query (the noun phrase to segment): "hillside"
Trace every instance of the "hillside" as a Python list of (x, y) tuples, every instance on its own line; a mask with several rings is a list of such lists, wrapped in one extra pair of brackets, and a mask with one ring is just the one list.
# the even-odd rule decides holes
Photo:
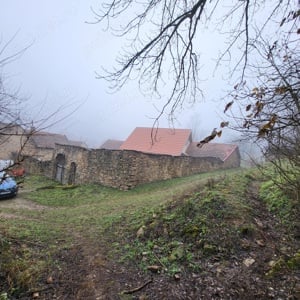
[(300, 264), (299, 203), (283, 196), (256, 170), (234, 170), (190, 177), (146, 185), (131, 191), (123, 192), (95, 185), (72, 187), (57, 186), (54, 182), (37, 177), (27, 178), (17, 199), (0, 201), (0, 237), (1, 241), (0, 282), (0, 299), (197, 299), (300, 299)]

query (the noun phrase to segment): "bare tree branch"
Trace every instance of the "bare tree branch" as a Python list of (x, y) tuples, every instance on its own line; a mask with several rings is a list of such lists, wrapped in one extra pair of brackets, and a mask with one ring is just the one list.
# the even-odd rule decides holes
[[(292, 5), (289, 0), (281, 0), (273, 1), (271, 5), (262, 0), (222, 1), (192, 0), (190, 1), (166, 0), (139, 1), (135, 0), (116, 0), (103, 3), (100, 11), (93, 10), (96, 19), (94, 23), (107, 22), (107, 28), (119, 36), (127, 37), (131, 40), (130, 47), (117, 59), (118, 67), (113, 70), (103, 70), (97, 77), (108, 81), (113, 91), (121, 88), (130, 80), (137, 78), (141, 89), (148, 87), (146, 90), (158, 95), (165, 90), (165, 82), (171, 82), (171, 88), (159, 115), (158, 119), (167, 111), (172, 116), (178, 108), (182, 107), (186, 101), (193, 102), (203, 95), (199, 83), (199, 65), (201, 46), (201, 31), (205, 30), (205, 26), (211, 26), (219, 22), (220, 30), (228, 34), (228, 47), (223, 50), (217, 64), (227, 56), (232, 59), (231, 53), (237, 48), (241, 49), (241, 54), (239, 58), (235, 55), (233, 72), (237, 72), (241, 65), (240, 81), (242, 82), (249, 63), (249, 55), (253, 47), (252, 41), (266, 30), (268, 24), (273, 22), (273, 18), (280, 18), (286, 11), (291, 10)], [(120, 20), (119, 27), (113, 27), (117, 20)], [(257, 20), (262, 15), (266, 20)], [(221, 22), (216, 20), (221, 17)], [(259, 26), (256, 31), (255, 26)], [(220, 50), (224, 47), (220, 46)]]

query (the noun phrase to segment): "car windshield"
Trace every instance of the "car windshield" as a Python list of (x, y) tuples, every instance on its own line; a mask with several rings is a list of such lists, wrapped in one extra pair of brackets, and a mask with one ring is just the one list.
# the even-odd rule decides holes
[(16, 182), (10, 177), (5, 177), (7, 178), (2, 179), (2, 181), (0, 185), (0, 189), (8, 189), (12, 188), (16, 186)]

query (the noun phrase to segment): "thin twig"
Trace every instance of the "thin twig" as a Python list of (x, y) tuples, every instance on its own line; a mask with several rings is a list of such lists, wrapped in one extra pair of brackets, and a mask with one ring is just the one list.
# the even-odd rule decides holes
[(139, 291), (145, 287), (149, 284), (152, 283), (152, 279), (150, 280), (147, 281), (147, 282), (136, 288), (134, 288), (130, 290), (126, 290), (121, 292), (121, 294), (132, 294), (138, 291)]
[(168, 268), (166, 266), (159, 258), (156, 254), (156, 253), (153, 252), (154, 255), (163, 268), (167, 269), (165, 268)]

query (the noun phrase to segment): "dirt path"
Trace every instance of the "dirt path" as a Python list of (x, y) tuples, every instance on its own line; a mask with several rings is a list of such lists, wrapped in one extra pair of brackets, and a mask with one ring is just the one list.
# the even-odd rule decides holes
[(24, 199), (21, 195), (19, 195), (15, 198), (11, 199), (0, 200), (0, 210), (1, 208), (2, 207), (15, 209), (19, 209), (38, 210), (40, 211), (48, 209), (47, 210), (51, 209), (51, 208), (37, 204), (32, 201)]
[(8, 199), (1, 199), (0, 202), (0, 209), (3, 208), (21, 209), (38, 210), (46, 210), (52, 209), (47, 206), (40, 205), (35, 203), (35, 202), (25, 199), (24, 195), (30, 191), (27, 190), (23, 190), (19, 191), (16, 197)]
[(24, 194), (29, 191), (20, 191), (16, 197), (8, 199), (1, 199), (0, 202), (0, 218), (11, 218), (26, 219), (26, 218), (15, 213), (6, 213), (1, 210), (1, 208), (7, 208), (15, 210), (22, 209), (34, 210), (39, 211), (53, 209), (46, 206), (43, 206), (31, 201), (24, 198)]
[[(112, 275), (114, 272), (110, 270), (112, 264), (108, 267), (108, 262), (101, 252), (101, 244), (91, 244), (91, 241), (87, 241), (84, 237), (75, 232), (69, 232), (74, 238), (74, 243), (72, 247), (66, 250), (63, 250), (58, 253), (56, 258), (63, 267), (58, 270), (53, 270), (52, 275), (54, 280), (53, 285), (55, 285), (57, 290), (54, 292), (49, 285), (45, 290), (43, 294), (39, 299), (67, 299), (104, 300), (109, 299), (105, 290), (106, 285), (111, 285)], [(1, 211), (2, 207), (15, 210), (23, 209), (39, 211), (55, 209), (47, 206), (40, 205), (25, 198), (28, 190), (21, 190), (15, 198), (0, 200), (0, 218), (9, 218), (27, 219), (16, 213), (8, 213)], [(26, 294), (23, 299), (31, 299)], [(56, 296), (53, 296), (53, 291)]]

